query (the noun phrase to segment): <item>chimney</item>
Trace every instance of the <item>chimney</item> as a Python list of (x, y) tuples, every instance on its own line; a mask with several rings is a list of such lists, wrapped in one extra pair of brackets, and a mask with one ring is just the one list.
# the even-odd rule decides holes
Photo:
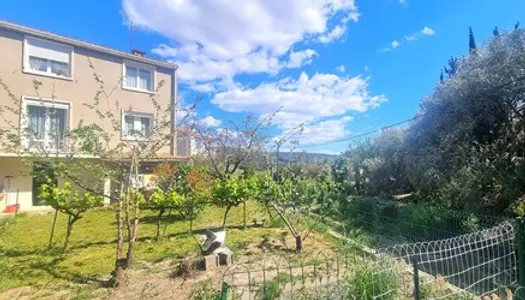
[(145, 57), (145, 53), (146, 54), (144, 51), (136, 50), (138, 49), (133, 49), (131, 52), (131, 54), (136, 55), (134, 56)]

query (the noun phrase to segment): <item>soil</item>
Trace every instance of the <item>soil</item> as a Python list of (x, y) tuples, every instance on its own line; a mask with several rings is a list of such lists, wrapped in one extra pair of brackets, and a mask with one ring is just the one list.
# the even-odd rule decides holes
[[(254, 267), (254, 263), (259, 263), (258, 269), (251, 270), (253, 274), (252, 280), (263, 281), (262, 277), (267, 276), (265, 280), (270, 280), (275, 277), (277, 273), (274, 269), (276, 262), (283, 261), (283, 256), (288, 256), (294, 252), (295, 244), (295, 239), (288, 231), (282, 230), (275, 238), (270, 236), (262, 238), (259, 242), (247, 245), (232, 267), (222, 267), (208, 271), (197, 271), (186, 277), (175, 276), (179, 261), (166, 261), (154, 264), (142, 264), (127, 272), (125, 283), (117, 288), (113, 289), (101, 288), (96, 289), (81, 299), (97, 299), (101, 300), (114, 299), (189, 299), (193, 291), (208, 281), (217, 291), (224, 277), (235, 275), (231, 286), (247, 284), (247, 273), (238, 270), (248, 270)], [(319, 235), (312, 232), (304, 242), (304, 249), (303, 254), (294, 257), (302, 257), (293, 262), (289, 260), (293, 276), (297, 276), (303, 271), (307, 278), (312, 272), (316, 272), (322, 269), (313, 267), (311, 261), (322, 261), (333, 255), (332, 246)], [(0, 300), (6, 299), (68, 299), (77, 298), (80, 286), (71, 285), (66, 287), (58, 286), (32, 287), (28, 286), (9, 290), (0, 294)], [(268, 262), (266, 266), (268, 272), (263, 275), (261, 262)]]

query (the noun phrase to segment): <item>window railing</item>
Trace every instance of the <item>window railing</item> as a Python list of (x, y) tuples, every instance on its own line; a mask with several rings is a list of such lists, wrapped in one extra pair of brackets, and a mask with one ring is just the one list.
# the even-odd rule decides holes
[(43, 138), (44, 139), (32, 138), (28, 138), (26, 142), (26, 149), (30, 151), (42, 152), (53, 153), (65, 153), (69, 152), (68, 142), (66, 138), (59, 140)]

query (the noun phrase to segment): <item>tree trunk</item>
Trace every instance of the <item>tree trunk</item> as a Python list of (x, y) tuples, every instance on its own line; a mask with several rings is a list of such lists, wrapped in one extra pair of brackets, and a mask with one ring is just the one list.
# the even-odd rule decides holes
[(58, 209), (55, 209), (55, 211), (53, 219), (52, 227), (51, 231), (50, 236), (48, 247), (48, 249), (51, 249), (53, 242), (54, 234), (56, 229), (56, 225), (58, 213)]
[(246, 212), (246, 201), (244, 201), (243, 204), (243, 230), (246, 230), (247, 229), (246, 218), (247, 217)]
[[(129, 201), (131, 186), (132, 172), (134, 164), (134, 160), (135, 156), (133, 154), (132, 164), (131, 162), (130, 171), (128, 175), (127, 182), (122, 177), (121, 183), (119, 199), (118, 203), (118, 207), (116, 215), (117, 221), (117, 244), (116, 251), (115, 268), (112, 273), (112, 277), (109, 282), (111, 286), (116, 287), (123, 281), (125, 269), (127, 269), (128, 263), (128, 258), (122, 258), (123, 250), (124, 238), (123, 234), (124, 226), (124, 218), (128, 227), (128, 234), (129, 232)], [(126, 194), (123, 193), (126, 188)]]
[(193, 234), (193, 218), (190, 218), (189, 223), (189, 230), (190, 234)]
[(110, 286), (115, 287), (119, 286), (124, 280), (125, 276), (125, 271), (127, 268), (127, 260), (126, 258), (122, 258), (118, 260), (117, 259), (115, 269), (112, 273), (112, 277), (109, 282)]
[(302, 237), (301, 235), (297, 235), (296, 237), (295, 235), (296, 245), (296, 252), (299, 253), (302, 251), (303, 247), (303, 242)]
[(134, 217), (132, 225), (131, 236), (129, 237), (128, 250), (127, 256), (128, 262), (127, 260), (128, 267), (132, 265), (133, 264), (134, 256), (134, 252), (136, 244), (136, 241), (138, 237), (139, 226), (140, 216), (140, 212), (139, 201), (134, 201)]
[(158, 240), (160, 236), (160, 231), (162, 215), (164, 214), (165, 208), (160, 208), (159, 211), (159, 213), (157, 217), (157, 224), (156, 239)]
[(266, 205), (266, 209), (270, 220), (271, 220), (273, 219), (273, 215), (272, 214), (270, 205)]
[(229, 212), (232, 207), (233, 206), (228, 206), (225, 211), (223, 220), (222, 229), (225, 229), (227, 217)]
[[(163, 232), (163, 236), (167, 235), (166, 234), (167, 226), (168, 226), (168, 222), (165, 222)], [(170, 218), (172, 212), (172, 208), (170, 208), (168, 214), (166, 218), (169, 219), (169, 216)]]
[(80, 218), (77, 216), (71, 216), (70, 214), (68, 218), (67, 229), (64, 244), (62, 251), (64, 253), (66, 252), (69, 242), (72, 231), (72, 230), (74, 223)]
[(124, 190), (124, 183), (122, 182), (121, 184), (120, 193), (119, 197), (117, 210), (116, 214), (117, 228), (117, 238), (116, 259), (115, 268), (117, 269), (119, 260), (122, 259), (123, 245), (123, 218), (122, 213), (123, 207), (122, 198)]

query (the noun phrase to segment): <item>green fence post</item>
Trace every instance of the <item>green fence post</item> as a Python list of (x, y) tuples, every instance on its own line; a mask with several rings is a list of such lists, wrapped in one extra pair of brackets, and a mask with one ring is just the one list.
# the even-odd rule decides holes
[(219, 295), (217, 295), (216, 300), (227, 300), (228, 293), (229, 287), (229, 286), (226, 282), (222, 282), (221, 289), (221, 291)]
[(518, 283), (518, 299), (525, 299), (525, 231), (524, 220), (521, 216), (516, 219), (517, 226), (516, 235), (516, 245), (517, 261)]
[(413, 264), (413, 270), (414, 290), (414, 296), (415, 300), (421, 300), (420, 286), (419, 273), (418, 263), (417, 259), (414, 259), (412, 260)]

